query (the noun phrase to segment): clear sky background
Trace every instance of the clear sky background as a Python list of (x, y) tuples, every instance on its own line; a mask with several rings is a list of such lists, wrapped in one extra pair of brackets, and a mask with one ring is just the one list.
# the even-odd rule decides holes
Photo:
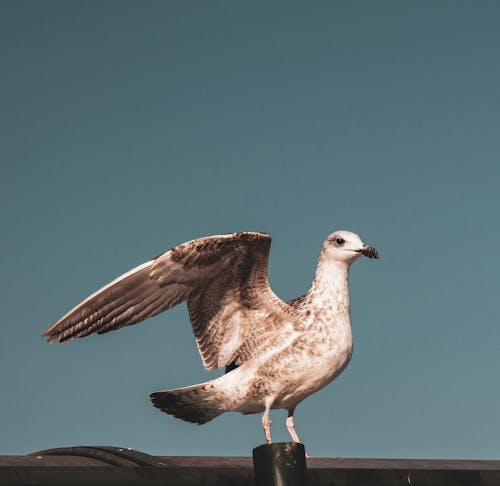
[[(259, 417), (227, 414), (204, 426), (195, 426), (158, 412), (148, 401), (149, 392), (199, 383), (219, 374), (203, 371), (184, 305), (139, 325), (61, 345), (45, 343), (40, 335), (60, 316), (106, 282), (174, 245), (200, 236), (247, 230), (267, 231), (273, 236), (269, 277), (275, 292), (286, 300), (304, 292), (310, 284), (323, 238), (335, 229), (351, 229), (381, 252), (381, 261), (359, 260), (350, 273), (354, 354), (350, 365), (339, 379), (297, 407), (296, 428), (313, 456), (374, 457), (499, 458), (500, 452), (499, 194), (500, 188), (500, 3), (495, 1), (244, 2), (240, 1), (21, 1), (0, 2), (0, 93), (1, 229), (0, 454), (22, 454), (52, 447), (79, 445), (118, 445), (164, 455), (247, 455), (264, 440)], [(272, 413), (274, 440), (288, 440), (282, 410)]]

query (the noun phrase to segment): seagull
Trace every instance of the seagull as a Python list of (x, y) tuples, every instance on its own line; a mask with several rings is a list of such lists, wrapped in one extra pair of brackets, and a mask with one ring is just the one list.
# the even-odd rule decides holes
[(49, 342), (63, 342), (97, 333), (101, 334), (143, 321), (186, 300), (195, 339), (204, 367), (209, 370), (225, 367), (226, 373), (216, 379), (183, 388), (154, 392), (150, 396), (153, 405), (162, 411), (188, 422), (203, 424), (229, 410), (246, 414), (261, 413), (266, 443), (272, 443), (270, 409), (284, 409), (288, 411), (286, 426), (294, 442), (300, 442), (293, 420), (294, 412), (298, 404), (336, 378), (349, 363), (352, 353), (348, 275), (350, 265), (360, 257), (378, 258), (377, 249), (364, 244), (358, 235), (348, 231), (335, 231), (326, 238), (322, 245), (314, 279), (308, 292), (287, 302), (278, 298), (268, 283), (268, 260), (271, 243), (270, 235), (259, 232), (244, 232), (200, 238), (184, 243), (133, 269), (103, 287), (68, 312), (43, 334)]

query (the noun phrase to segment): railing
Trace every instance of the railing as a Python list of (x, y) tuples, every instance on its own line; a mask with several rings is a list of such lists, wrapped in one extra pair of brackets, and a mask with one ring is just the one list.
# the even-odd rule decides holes
[(15, 486), (29, 484), (58, 486), (63, 485), (116, 485), (125, 486), (186, 485), (224, 486), (228, 485), (245, 486), (297, 486), (305, 484), (311, 486), (500, 486), (500, 461), (484, 460), (363, 459), (309, 458), (302, 463), (303, 447), (290, 443), (279, 443), (254, 449), (254, 461), (249, 457), (217, 457), (153, 456), (125, 448), (109, 447), (74, 447), (47, 450), (24, 456), (0, 456), (0, 486)]

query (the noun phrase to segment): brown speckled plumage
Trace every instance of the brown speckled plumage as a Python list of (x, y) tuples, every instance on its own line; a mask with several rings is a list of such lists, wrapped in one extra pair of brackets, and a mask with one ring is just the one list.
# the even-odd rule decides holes
[(351, 357), (352, 349), (347, 278), (350, 264), (363, 254), (371, 258), (378, 258), (376, 250), (363, 244), (357, 235), (344, 231), (332, 233), (323, 243), (315, 278), (310, 291), (285, 303), (270, 288), (268, 278), (268, 261), (271, 239), (268, 234), (247, 232), (201, 238), (182, 244), (121, 276), (86, 299), (49, 328), (45, 334), (48, 340), (62, 342), (96, 333), (100, 334), (142, 321), (186, 300), (194, 334), (204, 366), (209, 370), (229, 366), (227, 374), (208, 382), (180, 389), (152, 393), (151, 399), (155, 407), (184, 420), (200, 424), (211, 420), (225, 411), (239, 411), (246, 414), (264, 411), (263, 422), (267, 442), (271, 441), (269, 414), (270, 408), (285, 408), (290, 410), (286, 425), (294, 440), (299, 440), (293, 425), (293, 411), (299, 402), (331, 381), (345, 368)]

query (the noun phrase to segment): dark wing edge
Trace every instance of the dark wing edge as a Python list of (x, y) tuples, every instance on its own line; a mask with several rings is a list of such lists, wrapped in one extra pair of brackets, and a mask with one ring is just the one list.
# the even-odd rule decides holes
[(150, 272), (154, 261), (149, 261), (135, 268), (114, 280), (97, 291), (72, 309), (61, 318), (42, 335), (50, 342), (56, 341), (63, 342), (95, 333), (102, 334), (119, 328), (137, 323), (155, 315), (177, 304), (186, 299), (189, 293), (189, 289), (182, 285), (172, 286), (168, 289), (161, 289), (157, 281), (150, 279)]

